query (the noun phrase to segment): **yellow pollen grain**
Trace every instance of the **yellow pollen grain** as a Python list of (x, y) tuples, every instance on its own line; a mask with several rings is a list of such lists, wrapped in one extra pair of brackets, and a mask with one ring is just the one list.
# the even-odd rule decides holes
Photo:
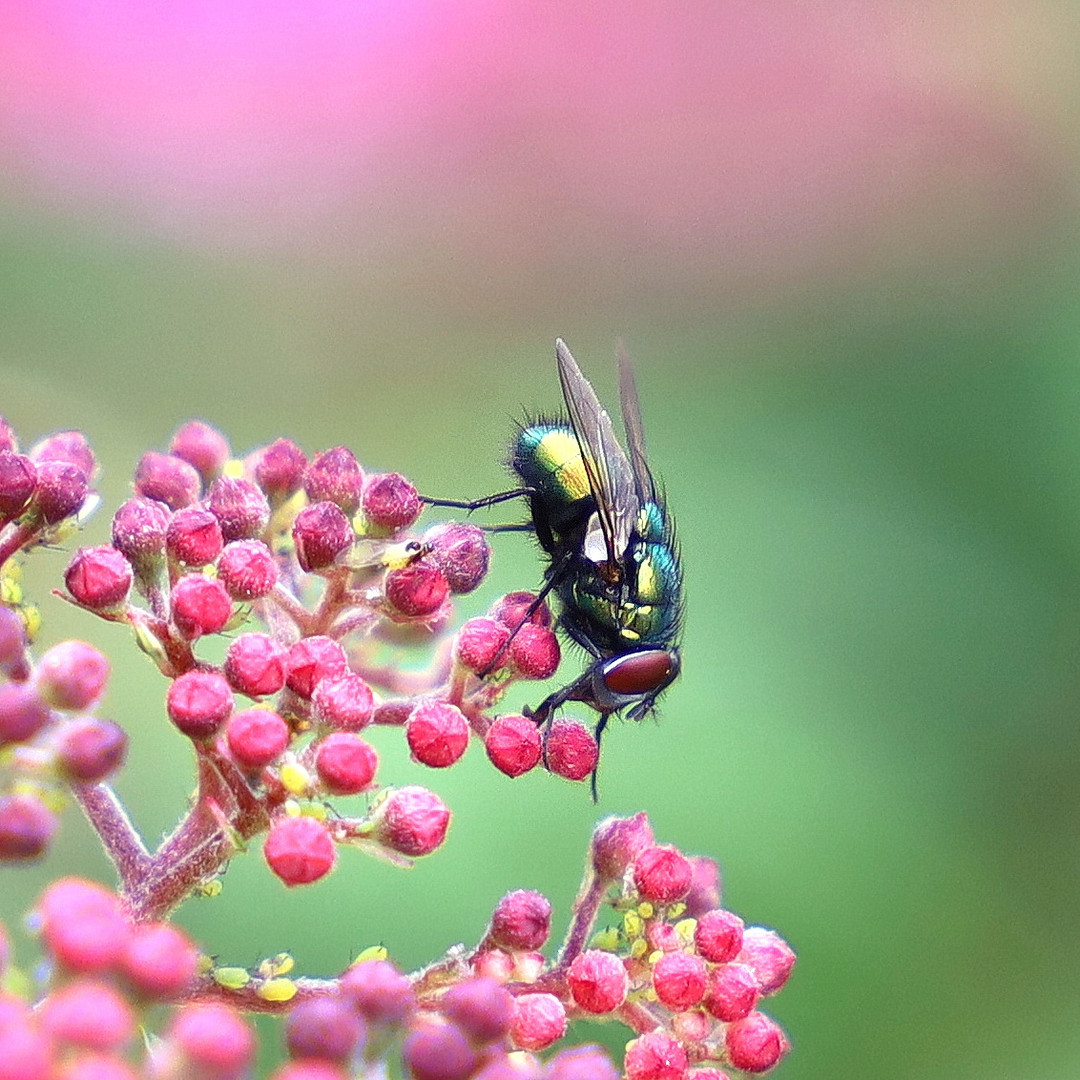
[(630, 938), (635, 938), (640, 936), (643, 931), (643, 921), (637, 913), (630, 911), (625, 914), (623, 921), (625, 934)]
[(652, 966), (656, 964), (659, 960), (663, 958), (664, 954), (663, 950), (655, 950), (648, 956), (648, 963)]
[(676, 932), (682, 941), (687, 942), (692, 941), (696, 930), (697, 921), (692, 918), (687, 918), (679, 921), (675, 925)]
[(306, 769), (296, 763), (287, 763), (280, 768), (280, 779), (284, 788), (292, 795), (301, 795), (307, 792), (310, 786), (310, 777)]
[(642, 901), (637, 908), (637, 913), (644, 919), (650, 919), (655, 913), (655, 909), (653, 904), (648, 901)]
[(631, 958), (638, 959), (642, 958), (647, 951), (648, 946), (644, 938), (638, 938), (632, 942), (630, 949), (630, 954)]

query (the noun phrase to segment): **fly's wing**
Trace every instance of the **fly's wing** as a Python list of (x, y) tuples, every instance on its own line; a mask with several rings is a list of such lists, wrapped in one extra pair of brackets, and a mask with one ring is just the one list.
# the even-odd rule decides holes
[(559, 338), (555, 345), (560, 379), (573, 430), (577, 440), (590, 486), (597, 508), (598, 519), (605, 542), (609, 564), (617, 565), (625, 552), (640, 509), (634, 470), (616, 438), (611, 420), (563, 341)]
[(621, 407), (632, 469), (637, 495), (640, 502), (656, 501), (655, 485), (647, 463), (644, 432), (636, 383), (631, 362), (622, 340), (617, 344), (617, 360)]

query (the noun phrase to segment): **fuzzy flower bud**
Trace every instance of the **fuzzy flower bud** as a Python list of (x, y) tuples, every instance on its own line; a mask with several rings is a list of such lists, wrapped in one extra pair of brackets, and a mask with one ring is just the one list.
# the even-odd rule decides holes
[(620, 1080), (620, 1074), (605, 1050), (596, 1045), (584, 1045), (563, 1050), (553, 1056), (548, 1062), (544, 1076), (545, 1080)]
[(543, 1050), (564, 1036), (567, 1028), (567, 1019), (564, 1006), (558, 998), (549, 993), (529, 993), (516, 996), (514, 1000), (514, 1010), (511, 1022), (510, 1034), (514, 1044), (521, 1049), (536, 1051)]
[(211, 672), (189, 671), (176, 678), (170, 686), (167, 696), (167, 713), (174, 724), (184, 735), (196, 740), (212, 738), (232, 712), (233, 701), (231, 690), (227, 682), (221, 675)]
[(0, 744), (23, 742), (32, 738), (51, 720), (49, 708), (33, 685), (26, 683), (0, 683)]
[(363, 1022), (347, 1001), (340, 998), (316, 997), (298, 1002), (291, 1011), (285, 1025), (285, 1041), (290, 1056), (295, 1059), (316, 1059), (328, 1062), (347, 1063), (365, 1033)]
[(402, 1048), (402, 1058), (414, 1080), (468, 1080), (477, 1067), (478, 1061), (477, 1054), (462, 1031), (456, 1025), (426, 1023), (409, 1031)]
[(279, 505), (300, 489), (308, 460), (300, 447), (290, 440), (282, 438), (264, 448), (253, 456), (252, 470), (256, 481), (267, 496), (272, 506)]
[(258, 538), (268, 524), (270, 513), (269, 503), (261, 490), (252, 482), (243, 479), (221, 476), (211, 485), (207, 501), (209, 509), (218, 519), (225, 542), (244, 539)]
[(0, 604), (0, 674), (11, 679), (22, 681), (29, 677), (30, 669), (26, 655), (27, 640), (25, 627), (21, 618), (10, 608)]
[(201, 1080), (236, 1080), (245, 1075), (255, 1055), (256, 1045), (253, 1031), (234, 1009), (222, 1004), (207, 1003), (188, 1006), (175, 1015), (166, 1036), (167, 1041), (162, 1050), (176, 1055), (179, 1060), (176, 1076), (197, 1077)]
[(781, 1028), (768, 1016), (756, 1011), (728, 1025), (725, 1034), (725, 1045), (728, 1058), (735, 1068), (754, 1073), (764, 1072), (773, 1067), (791, 1047)]
[(477, 675), (484, 675), (493, 670), (497, 659), (501, 659), (510, 637), (510, 631), (500, 623), (488, 617), (479, 617), (468, 620), (461, 628), (455, 638), (454, 649), (456, 660), (467, 670)]
[(713, 909), (700, 916), (695, 927), (694, 940), (698, 953), (707, 960), (714, 963), (724, 963), (735, 958), (742, 947), (744, 928), (743, 920), (733, 913), (723, 909)]
[(63, 878), (52, 883), (43, 893), (38, 905), (41, 921), (42, 943), (60, 965), (74, 973), (95, 973), (114, 968), (131, 937), (131, 925), (123, 913), (116, 896), (98, 884), (76, 878)]
[(598, 875), (612, 881), (621, 879), (626, 870), (642, 851), (654, 844), (653, 832), (646, 814), (642, 812), (630, 818), (607, 818), (598, 825), (592, 837), (591, 850), (593, 868)]
[(590, 776), (596, 767), (599, 757), (599, 747), (594, 735), (579, 721), (567, 718), (559, 718), (552, 722), (547, 731), (544, 744), (544, 760), (546, 768), (552, 773), (574, 781), (583, 780)]
[(70, 640), (59, 643), (47, 650), (39, 662), (36, 679), (37, 688), (43, 700), (55, 708), (67, 711), (83, 711), (93, 707), (104, 693), (110, 670), (109, 661), (101, 652), (85, 642)]
[(567, 973), (567, 979), (572, 996), (576, 1004), (587, 1012), (598, 1014), (612, 1012), (624, 1002), (629, 988), (629, 979), (622, 961), (611, 953), (594, 949), (585, 951), (574, 958)]
[(530, 890), (516, 890), (505, 895), (498, 903), (494, 909), (486, 941), (498, 948), (509, 952), (538, 950), (545, 944), (549, 935), (552, 911), (550, 902), (540, 893)]
[(490, 558), (490, 546), (484, 532), (476, 526), (466, 523), (448, 523), (434, 526), (424, 533), (422, 541), (428, 552), (427, 558), (442, 572), (453, 594), (467, 594), (477, 588), (487, 574)]
[(37, 486), (37, 470), (34, 464), (28, 457), (5, 450), (0, 450), (0, 518), (14, 518), (24, 510), (33, 496)]
[(179, 457), (154, 451), (148, 451), (142, 456), (135, 470), (134, 485), (136, 494), (163, 503), (173, 511), (189, 506), (197, 501), (201, 493), (202, 487), (200, 476), (195, 468)]
[(191, 420), (181, 426), (174, 434), (169, 447), (171, 454), (189, 463), (199, 474), (204, 483), (210, 484), (220, 474), (231, 454), (229, 443), (221, 432), (203, 421)]
[(705, 965), (699, 956), (680, 951), (673, 951), (662, 956), (654, 966), (652, 976), (654, 989), (660, 1002), (674, 1012), (680, 1012), (697, 1005), (705, 994), (707, 973)]
[(82, 432), (78, 431), (66, 431), (53, 434), (40, 441), (30, 450), (28, 455), (37, 465), (46, 462), (62, 462), (76, 467), (88, 481), (96, 472), (96, 461), (93, 451)]
[(469, 724), (461, 710), (449, 703), (437, 701), (427, 701), (419, 703), (412, 711), (406, 724), (406, 737), (414, 758), (419, 762), (433, 768), (444, 768), (456, 763), (464, 753), (470, 736)]
[(15, 433), (10, 424), (5, 417), (0, 416), (0, 451), (4, 451), (17, 452), (19, 444)]
[(354, 536), (351, 524), (342, 509), (331, 501), (321, 501), (304, 508), (296, 517), (292, 529), (297, 558), (304, 572), (313, 572), (325, 569), (334, 564), (335, 560), (351, 546)]
[(47, 525), (55, 524), (77, 513), (81, 508), (89, 492), (89, 485), (85, 474), (76, 466), (62, 461), (42, 461), (37, 464), (37, 485), (31, 505), (35, 508), (41, 519)]
[(705, 1006), (709, 1013), (717, 1019), (727, 1023), (747, 1016), (756, 1005), (760, 995), (755, 973), (750, 967), (742, 963), (735, 962), (716, 966), (709, 972), (705, 1002)]
[(217, 562), (218, 577), (232, 599), (241, 602), (248, 601), (264, 597), (272, 591), (278, 580), (278, 568), (270, 549), (261, 540), (239, 540), (226, 544)]
[(406, 528), (415, 522), (423, 507), (415, 487), (399, 473), (368, 476), (364, 484), (362, 499), (362, 509), (367, 522), (378, 530), (390, 533)]
[(490, 978), (476, 977), (457, 984), (448, 989), (441, 1002), (442, 1013), (451, 1021), (459, 1026), (475, 1041), (481, 1043), (493, 1042), (504, 1037), (508, 1030), (513, 1010), (513, 998), (506, 989)]
[(222, 582), (194, 572), (179, 579), (173, 587), (171, 595), (173, 621), (181, 636), (189, 640), (222, 631), (232, 614), (232, 602)]
[(169, 523), (166, 533), (166, 546), (169, 557), (178, 563), (190, 567), (199, 567), (207, 565), (214, 561), (222, 551), (223, 539), (219, 522), (210, 511), (200, 506), (189, 506), (176, 511)]
[(288, 886), (312, 883), (321, 878), (333, 869), (336, 859), (336, 848), (326, 826), (312, 817), (299, 816), (278, 818), (271, 826), (264, 845), (264, 856), (272, 871)]
[(633, 870), (634, 883), (639, 893), (644, 899), (663, 904), (674, 903), (684, 898), (689, 891), (692, 879), (692, 867), (686, 858), (672, 846), (653, 846), (640, 853), (634, 863)]
[(304, 472), (303, 486), (311, 503), (326, 501), (335, 503), (348, 517), (352, 517), (360, 507), (364, 477), (353, 452), (346, 447), (340, 446), (315, 455)]
[(753, 971), (762, 994), (767, 995), (775, 993), (786, 983), (796, 960), (796, 955), (784, 939), (774, 931), (765, 927), (751, 926), (744, 931), (740, 950), (737, 957), (738, 961), (749, 966)]
[(112, 545), (123, 554), (140, 574), (146, 575), (163, 562), (165, 550), (167, 532), (171, 517), (171, 513), (165, 504), (152, 499), (137, 496), (122, 504), (115, 513), (112, 522)]
[(343, 647), (336, 641), (321, 634), (302, 639), (291, 646), (288, 652), (286, 670), (286, 681), (289, 688), (303, 698), (310, 699), (318, 683), (324, 678), (335, 678), (347, 673), (347, 660)]
[(385, 592), (388, 603), (398, 612), (409, 617), (420, 618), (436, 614), (449, 596), (449, 585), (439, 569), (424, 559), (420, 559), (407, 566), (389, 572), (386, 577)]
[(55, 815), (35, 796), (22, 794), (0, 795), (0, 861), (17, 861), (34, 859), (40, 856), (47, 850), (58, 825)]
[(367, 960), (353, 965), (341, 976), (340, 991), (362, 1017), (372, 1024), (393, 1024), (402, 1022), (411, 1012), (416, 1004), (411, 982), (388, 961), (380, 960)]
[(230, 753), (242, 768), (253, 770), (267, 766), (277, 760), (287, 747), (290, 740), (289, 725), (276, 713), (262, 708), (253, 708), (236, 713), (229, 717), (226, 727), (226, 740)]
[(109, 984), (95, 978), (84, 978), (54, 989), (43, 1002), (38, 1015), (43, 1029), (58, 1041), (83, 1048), (105, 1052), (120, 1050), (133, 1036), (135, 1029), (135, 1018), (127, 1002)]
[(199, 959), (198, 950), (182, 930), (170, 923), (151, 922), (139, 924), (135, 926), (120, 958), (120, 967), (127, 979), (141, 995), (156, 1000), (167, 1000), (181, 994), (192, 982), (197, 974)]
[(527, 623), (519, 628), (512, 638), (509, 649), (510, 662), (521, 677), (526, 679), (539, 680), (548, 678), (554, 674), (558, 667), (561, 656), (558, 640), (554, 632), (548, 628), (537, 624)]
[(337, 730), (357, 732), (368, 726), (372, 721), (374, 713), (374, 696), (368, 684), (359, 676), (350, 671), (340, 675), (324, 678), (317, 683), (311, 697), (314, 712), (320, 723)]
[(65, 584), (72, 597), (80, 604), (93, 610), (106, 610), (123, 604), (129, 594), (133, 579), (133, 572), (130, 564), (119, 551), (110, 546), (80, 548), (73, 557), (65, 572)]
[(272, 695), (281, 690), (285, 683), (287, 656), (287, 650), (269, 635), (257, 632), (248, 632), (237, 636), (230, 644), (226, 652), (223, 667), (224, 675), (234, 690), (252, 698), (257, 698)]
[(642, 1035), (628, 1046), (624, 1061), (625, 1080), (687, 1080), (689, 1063), (685, 1049), (670, 1036), (661, 1031), (652, 1031)]
[(409, 857), (418, 857), (432, 853), (443, 843), (452, 816), (449, 810), (437, 795), (420, 786), (407, 786), (393, 790), (377, 809), (375, 836), (388, 848)]
[(363, 791), (371, 785), (378, 767), (378, 757), (373, 747), (353, 732), (342, 731), (330, 734), (316, 744), (315, 765), (320, 781), (330, 793), (338, 795), (352, 795)]
[(55, 748), (57, 768), (70, 782), (86, 784), (97, 783), (109, 777), (120, 767), (126, 756), (128, 741), (127, 732), (113, 721), (92, 716), (77, 719), (66, 725), (59, 734)]
[(538, 764), (542, 754), (542, 736), (536, 724), (522, 715), (508, 714), (494, 719), (485, 736), (485, 748), (492, 763), (502, 772), (511, 777), (517, 777), (529, 771)]
[(490, 611), (490, 616), (505, 626), (511, 631), (517, 629), (526, 618), (531, 622), (544, 626), (551, 626), (552, 622), (550, 610), (544, 601), (535, 606), (538, 598), (535, 593), (524, 591), (516, 591), (505, 595), (495, 602)]

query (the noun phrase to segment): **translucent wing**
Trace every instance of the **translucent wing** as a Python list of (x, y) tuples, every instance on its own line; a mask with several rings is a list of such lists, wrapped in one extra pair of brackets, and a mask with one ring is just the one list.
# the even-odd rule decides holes
[(647, 463), (644, 432), (639, 399), (632, 364), (621, 339), (617, 346), (617, 360), (621, 408), (636, 491), (640, 502), (656, 501), (655, 485)]
[(612, 422), (563, 341), (558, 338), (556, 348), (560, 380), (572, 427), (578, 443), (593, 496), (610, 564), (617, 565), (625, 552), (640, 509), (634, 470), (615, 436)]

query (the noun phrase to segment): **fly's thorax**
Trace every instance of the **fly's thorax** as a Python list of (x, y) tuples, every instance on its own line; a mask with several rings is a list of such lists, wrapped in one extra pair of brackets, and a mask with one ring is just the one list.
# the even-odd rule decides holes
[(578, 442), (569, 426), (557, 423), (538, 423), (522, 429), (515, 439), (511, 449), (510, 465), (526, 486), (534, 490), (543, 509), (556, 517), (591, 504), (592, 494)]
[(636, 534), (642, 541), (661, 543), (668, 542), (669, 524), (663, 508), (657, 503), (653, 501), (648, 501), (643, 503), (639, 511), (636, 526)]

